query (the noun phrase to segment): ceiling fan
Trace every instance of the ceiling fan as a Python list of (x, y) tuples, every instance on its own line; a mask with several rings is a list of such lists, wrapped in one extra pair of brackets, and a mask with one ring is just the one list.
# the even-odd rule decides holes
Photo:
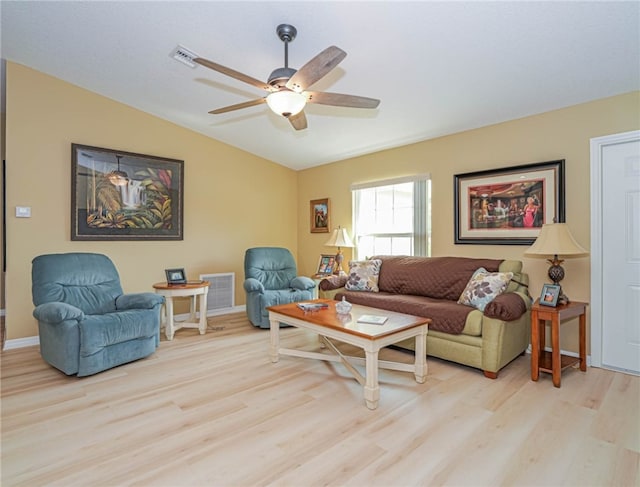
[(284, 43), (284, 67), (275, 69), (270, 75), (266, 83), (234, 70), (200, 57), (195, 58), (194, 62), (268, 92), (265, 97), (236, 104), (210, 111), (211, 114), (219, 114), (267, 103), (271, 110), (287, 119), (296, 130), (302, 130), (307, 128), (307, 120), (303, 109), (307, 103), (347, 107), (372, 109), (377, 107), (381, 101), (376, 99), (358, 96), (306, 90), (336, 67), (346, 56), (346, 52), (335, 46), (330, 46), (313, 58), (299, 70), (288, 67), (288, 44), (295, 39), (297, 32), (296, 27), (286, 24), (282, 24), (277, 27), (276, 32), (278, 36)]

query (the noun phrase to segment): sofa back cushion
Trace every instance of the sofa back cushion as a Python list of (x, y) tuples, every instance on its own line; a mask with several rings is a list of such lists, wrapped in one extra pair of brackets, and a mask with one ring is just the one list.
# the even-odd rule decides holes
[(497, 272), (503, 260), (491, 259), (480, 259), (460, 257), (431, 257), (399, 256), (376, 256), (372, 259), (381, 259), (382, 263), (380, 271), (378, 285), (381, 292), (425, 296), (437, 299), (458, 300), (472, 275), (478, 268), (483, 267), (491, 272)]

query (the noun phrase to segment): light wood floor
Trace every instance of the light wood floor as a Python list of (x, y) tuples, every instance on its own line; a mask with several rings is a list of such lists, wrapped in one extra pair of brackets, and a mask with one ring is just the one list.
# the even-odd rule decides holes
[[(194, 330), (179, 330), (172, 342), (164, 341), (152, 357), (86, 378), (68, 377), (43, 363), (35, 346), (2, 352), (2, 486), (132, 486), (437, 486), (441, 485), (636, 486), (640, 484), (640, 378), (600, 369), (564, 371), (561, 389), (553, 388), (550, 376), (544, 373), (538, 383), (530, 381), (529, 356), (521, 357), (502, 371), (498, 380), (487, 380), (480, 371), (429, 358), (429, 374), (425, 384), (417, 384), (410, 373), (381, 370), (381, 395), (378, 409), (372, 412), (365, 407), (360, 386), (341, 365), (285, 356), (273, 365), (268, 358), (268, 331), (253, 328), (242, 314), (209, 319), (210, 330), (202, 337)], [(303, 330), (285, 329), (281, 345), (317, 348), (317, 338)], [(381, 358), (412, 358), (400, 351), (385, 350)]]

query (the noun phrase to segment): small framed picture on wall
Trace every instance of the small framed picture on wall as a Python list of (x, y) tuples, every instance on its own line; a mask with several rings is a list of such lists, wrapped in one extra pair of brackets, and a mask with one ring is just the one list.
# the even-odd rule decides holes
[(323, 199), (311, 200), (310, 203), (310, 229), (311, 233), (328, 233), (330, 225), (330, 206), (328, 197)]

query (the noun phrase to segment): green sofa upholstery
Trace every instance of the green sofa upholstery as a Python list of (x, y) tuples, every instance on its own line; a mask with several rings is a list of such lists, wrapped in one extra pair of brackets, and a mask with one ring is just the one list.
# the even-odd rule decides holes
[[(382, 261), (379, 278), (379, 292), (347, 291), (343, 287), (348, 277), (333, 277), (320, 282), (319, 297), (340, 300), (343, 296), (350, 302), (431, 318), (434, 313), (442, 314), (442, 305), (458, 312), (463, 305), (455, 303), (475, 269), (483, 267), (490, 271), (513, 272), (513, 277), (504, 293), (494, 300), (483, 312), (469, 306), (461, 333), (451, 333), (430, 327), (427, 338), (427, 356), (436, 357), (479, 369), (489, 378), (497, 378), (499, 370), (525, 351), (530, 341), (530, 310), (532, 301), (528, 291), (528, 275), (522, 272), (522, 262), (513, 260), (473, 259), (461, 257), (418, 257), (374, 256)], [(397, 344), (402, 348), (414, 350), (414, 340), (408, 340)], [(403, 289), (410, 289), (411, 295), (402, 294)]]

